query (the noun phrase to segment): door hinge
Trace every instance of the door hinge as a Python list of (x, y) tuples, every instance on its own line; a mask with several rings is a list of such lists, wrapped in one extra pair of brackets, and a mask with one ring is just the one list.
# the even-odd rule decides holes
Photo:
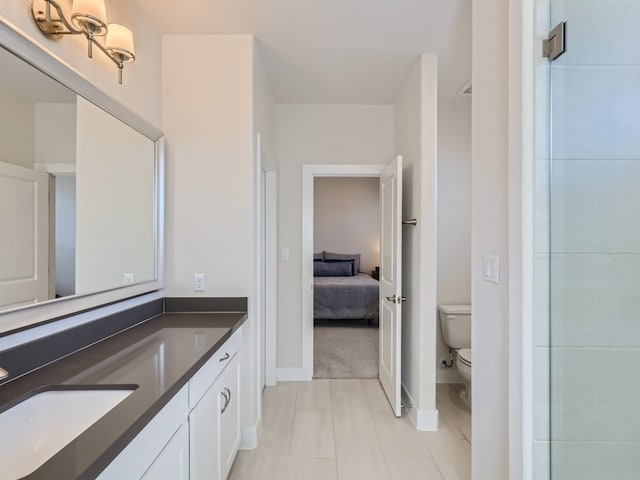
[(561, 22), (553, 29), (551, 31), (547, 39), (543, 39), (543, 57), (547, 57), (552, 61), (556, 59), (566, 51), (566, 22)]

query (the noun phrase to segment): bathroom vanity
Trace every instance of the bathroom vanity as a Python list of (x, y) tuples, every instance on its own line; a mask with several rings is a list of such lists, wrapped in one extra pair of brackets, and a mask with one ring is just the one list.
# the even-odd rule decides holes
[(164, 298), (164, 137), (160, 130), (104, 92), (9, 21), (0, 16), (0, 65), (4, 74), (0, 87), (0, 110), (3, 114), (0, 156), (0, 217), (5, 235), (0, 240), (0, 368), (0, 403), (0, 479), (60, 480), (83, 479), (224, 479), (228, 475), (240, 442), (240, 397), (242, 343), (253, 338), (251, 330), (242, 326), (247, 318), (247, 298)]
[[(7, 412), (43, 392), (91, 391), (95, 394), (126, 391), (126, 395), (111, 409), (90, 424), (79, 426), (84, 429), (56, 452), (42, 451), (51, 437), (63, 437), (67, 426), (75, 429), (80, 416), (62, 412), (53, 404), (51, 410), (38, 417), (24, 414), (18, 425), (30, 425), (34, 436), (31, 451), (16, 452), (4, 461), (2, 478), (54, 479), (224, 479), (229, 472), (240, 442), (239, 402), (240, 354), (242, 343), (242, 325), (246, 318), (246, 311), (206, 312), (167, 312), (164, 300), (157, 300), (152, 308), (162, 310), (154, 317), (12, 381), (0, 387), (0, 412)], [(38, 354), (34, 349), (42, 348), (42, 340), (20, 347), (20, 352), (0, 352), (0, 359), (10, 373), (21, 368), (21, 358)], [(51, 432), (46, 418), (69, 414), (68, 424)], [(73, 335), (82, 335), (87, 329), (59, 335), (58, 343), (71, 344)], [(10, 451), (12, 438), (1, 435), (4, 453)], [(79, 400), (77, 412), (84, 410), (87, 400)], [(109, 317), (95, 323), (111, 321)], [(0, 413), (0, 424), (6, 414)]]

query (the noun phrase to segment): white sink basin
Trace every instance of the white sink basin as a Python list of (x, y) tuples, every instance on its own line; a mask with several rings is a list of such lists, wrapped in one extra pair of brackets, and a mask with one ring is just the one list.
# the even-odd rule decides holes
[(44, 463), (132, 393), (134, 390), (50, 390), (35, 395), (0, 414), (0, 452), (2, 452), (2, 478), (21, 478), (31, 473)]

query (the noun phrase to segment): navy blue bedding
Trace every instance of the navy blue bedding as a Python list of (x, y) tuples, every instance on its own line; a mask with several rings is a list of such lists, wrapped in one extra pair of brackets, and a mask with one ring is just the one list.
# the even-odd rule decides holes
[(353, 261), (344, 261), (326, 262), (314, 261), (314, 276), (321, 277), (328, 277), (351, 276), (353, 275)]
[(367, 274), (359, 273), (358, 275), (352, 276), (324, 277), (314, 277), (314, 319), (328, 320), (333, 319), (361, 319), (374, 320), (378, 319), (379, 282)]

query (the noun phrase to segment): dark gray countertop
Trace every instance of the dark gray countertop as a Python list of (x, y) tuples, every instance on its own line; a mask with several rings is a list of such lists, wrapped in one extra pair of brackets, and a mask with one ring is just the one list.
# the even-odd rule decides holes
[(36, 393), (46, 390), (65, 388), (84, 388), (95, 385), (106, 388), (116, 385), (137, 385), (133, 393), (34, 472), (24, 478), (34, 480), (94, 479), (129, 443), (144, 427), (188, 381), (246, 319), (245, 312), (215, 313), (166, 313), (26, 375), (0, 387), (0, 412)]

